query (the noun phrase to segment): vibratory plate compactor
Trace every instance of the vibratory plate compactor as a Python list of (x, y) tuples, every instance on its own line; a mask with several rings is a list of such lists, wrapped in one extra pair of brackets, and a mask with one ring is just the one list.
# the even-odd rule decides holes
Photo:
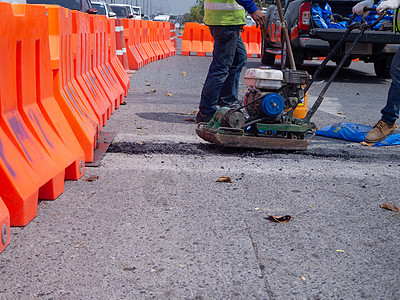
[(199, 137), (209, 142), (228, 147), (235, 147), (267, 149), (306, 150), (309, 142), (314, 135), (315, 127), (311, 122), (293, 117), (294, 110), (305, 98), (303, 86), (307, 84), (310, 76), (306, 71), (294, 70), (275, 70), (268, 68), (260, 69), (248, 69), (245, 74), (245, 82), (248, 86), (248, 90), (242, 103), (231, 107), (221, 107), (208, 123), (200, 123), (196, 131)]
[[(231, 147), (286, 150), (306, 150), (309, 143), (314, 135), (316, 128), (314, 124), (309, 121), (323, 101), (324, 95), (343, 65), (349, 58), (350, 54), (365, 31), (377, 25), (385, 15), (386, 11), (379, 16), (372, 24), (368, 24), (364, 21), (352, 23), (356, 16), (355, 14), (347, 23), (347, 30), (325, 59), (317, 69), (312, 78), (306, 71), (296, 70), (295, 63), (280, 0), (275, 0), (282, 25), (283, 41), (285, 45), (291, 69), (282, 70), (275, 70), (268, 68), (248, 69), (245, 75), (245, 82), (248, 86), (248, 90), (244, 99), (241, 103), (231, 107), (221, 107), (208, 123), (199, 123), (196, 131), (198, 136), (205, 140), (222, 146)], [(311, 85), (334, 54), (342, 45), (350, 33), (355, 29), (359, 31), (311, 108), (303, 119), (294, 117), (295, 110), (303, 101), (307, 92)]]

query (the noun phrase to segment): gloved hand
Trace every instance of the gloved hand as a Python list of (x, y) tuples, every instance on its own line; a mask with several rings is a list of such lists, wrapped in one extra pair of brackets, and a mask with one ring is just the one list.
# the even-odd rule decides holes
[(400, 0), (388, 0), (386, 1), (382, 1), (378, 6), (376, 10), (377, 10), (378, 14), (381, 14), (383, 10), (393, 10), (398, 8), (399, 6), (400, 8)]
[[(369, 8), (373, 7), (374, 3), (374, 0), (364, 0), (364, 1), (357, 3), (352, 9), (353, 14), (361, 15), (366, 14), (367, 16), (369, 12), (364, 12), (364, 8)], [(398, 0), (393, 0), (396, 1)]]

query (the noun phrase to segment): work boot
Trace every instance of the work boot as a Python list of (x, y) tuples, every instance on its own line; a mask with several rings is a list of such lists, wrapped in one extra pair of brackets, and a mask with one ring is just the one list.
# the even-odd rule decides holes
[(211, 119), (214, 116), (212, 115), (208, 115), (202, 114), (199, 110), (196, 116), (196, 122), (199, 123), (208, 123)]
[(374, 142), (378, 142), (383, 140), (387, 137), (393, 132), (394, 132), (396, 127), (395, 123), (391, 125), (390, 125), (385, 122), (381, 120), (379, 120), (375, 126), (368, 133), (365, 139), (366, 142), (370, 142), (370, 143)]

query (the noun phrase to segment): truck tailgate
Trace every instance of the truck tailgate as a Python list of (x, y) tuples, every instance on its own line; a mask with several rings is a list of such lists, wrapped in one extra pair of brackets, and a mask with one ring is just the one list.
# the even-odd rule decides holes
[[(360, 43), (383, 44), (400, 44), (400, 34), (394, 34), (390, 31), (366, 31), (360, 39), (359, 41)], [(330, 29), (316, 28), (311, 30), (310, 31), (310, 36), (314, 38), (318, 38), (327, 41), (339, 41), (343, 36), (346, 30), (347, 29)], [(351, 42), (353, 41), (355, 37), (361, 30), (353, 30), (346, 39), (346, 41)]]

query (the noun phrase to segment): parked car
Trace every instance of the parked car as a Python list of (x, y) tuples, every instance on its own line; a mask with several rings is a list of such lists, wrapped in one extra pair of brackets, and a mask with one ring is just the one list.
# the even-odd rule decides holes
[(131, 10), (133, 15), (133, 18), (137, 20), (141, 20), (143, 15), (142, 14), (142, 10), (140, 6), (131, 6)]
[[(285, 12), (285, 18), (287, 23), (296, 66), (300, 66), (304, 60), (311, 59), (314, 57), (325, 57), (339, 40), (341, 39), (346, 29), (326, 28), (318, 28), (317, 24), (312, 17), (312, 9), (313, 5), (318, 4), (323, 7), (328, 3), (332, 12), (332, 17), (346, 21), (352, 13), (352, 7), (360, 1), (357, 0), (295, 0), (288, 3)], [(392, 29), (385, 32), (383, 28), (377, 31), (366, 31), (344, 65), (348, 67), (353, 59), (359, 58), (361, 61), (374, 63), (375, 72), (378, 77), (385, 78), (390, 77), (390, 68), (392, 59), (398, 48), (400, 43), (400, 35), (394, 35)], [(281, 39), (283, 39), (281, 22), (275, 5), (271, 5), (268, 9), (266, 13), (267, 34), (263, 37), (262, 42), (261, 60), (263, 64), (270, 65), (274, 63), (276, 55), (281, 54), (287, 58), (286, 47), (282, 47)], [(349, 46), (359, 31), (355, 29), (347, 38), (339, 51), (332, 57), (332, 61), (338, 64)], [(383, 26), (389, 29), (390, 26)], [(285, 7), (284, 1), (282, 6)]]
[(154, 17), (153, 21), (169, 22), (170, 18), (170, 16), (168, 15), (158, 15)]
[(108, 4), (104, 2), (91, 2), (94, 9), (95, 8), (97, 10), (97, 14), (101, 15), (105, 15), (111, 18), (115, 18), (116, 16), (116, 15), (112, 10)]
[(117, 18), (133, 18), (133, 16), (129, 7), (130, 7), (130, 5), (120, 4), (110, 4), (109, 6), (116, 15)]
[(97, 9), (93, 8), (91, 3), (90, 0), (26, 0), (27, 5), (28, 4), (46, 4), (59, 5), (68, 9), (80, 11), (91, 14), (97, 14)]

